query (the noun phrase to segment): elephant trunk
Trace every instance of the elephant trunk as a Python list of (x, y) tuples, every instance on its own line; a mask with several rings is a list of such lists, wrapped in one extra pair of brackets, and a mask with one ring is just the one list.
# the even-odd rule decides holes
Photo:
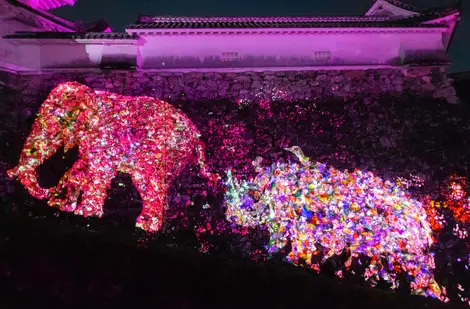
[(244, 226), (243, 217), (244, 219), (243, 213), (241, 216), (237, 216), (243, 211), (240, 207), (241, 201), (240, 192), (240, 188), (237, 180), (233, 178), (231, 170), (228, 170), (226, 174), (227, 174), (227, 178), (225, 182), (225, 214), (228, 221)]
[[(42, 105), (39, 111), (38, 116), (33, 124), (31, 132), (26, 141), (20, 156), (19, 164), (14, 168), (7, 172), (9, 177), (17, 177), (33, 197), (41, 199), (49, 197), (49, 190), (40, 187), (38, 182), (36, 169), (49, 158), (64, 144), (64, 140), (70, 136), (74, 135), (73, 129), (81, 110), (80, 105), (90, 105), (93, 97), (87, 94), (91, 92), (89, 88), (78, 83), (71, 82), (61, 84), (52, 90), (46, 100)], [(65, 146), (70, 148), (71, 141)]]
[(244, 181), (240, 184), (237, 179), (233, 177), (231, 170), (227, 171), (227, 179), (225, 184), (226, 188), (225, 193), (225, 215), (228, 221), (244, 227), (253, 227), (261, 224), (261, 222), (257, 218), (254, 209), (255, 205), (253, 199), (249, 197), (245, 187), (247, 181)]
[(48, 197), (49, 193), (48, 189), (41, 188), (38, 182), (36, 169), (46, 160), (54, 154), (63, 142), (58, 138), (59, 134), (52, 137), (41, 129), (41, 124), (39, 124), (41, 115), (40, 115), (33, 125), (33, 129), (25, 144), (20, 157), (19, 164), (14, 168), (7, 172), (9, 177), (17, 177), (29, 192), (30, 194), (39, 199), (42, 199)]
[(7, 172), (9, 177), (17, 177), (29, 192), (35, 197), (41, 199), (48, 197), (50, 191), (39, 186), (36, 169), (59, 149), (63, 140), (61, 126), (58, 120), (48, 113), (48, 109), (44, 108), (46, 102), (41, 109), (37, 118), (33, 124), (32, 130), (25, 143), (20, 156), (19, 164), (14, 168)]

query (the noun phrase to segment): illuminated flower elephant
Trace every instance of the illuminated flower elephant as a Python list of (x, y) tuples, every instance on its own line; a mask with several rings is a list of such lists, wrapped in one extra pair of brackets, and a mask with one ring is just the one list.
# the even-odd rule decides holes
[[(151, 97), (139, 97), (123, 96), (102, 91), (96, 92), (78, 82), (67, 82), (59, 85), (51, 91), (47, 99), (42, 105), (23, 148), (18, 166), (8, 171), (10, 177), (16, 176), (31, 194), (39, 199), (50, 198), (48, 204), (66, 211), (85, 216), (102, 216), (104, 202), (112, 180), (119, 171), (130, 175), (143, 200), (143, 209), (137, 220), (136, 226), (149, 231), (160, 230), (168, 204), (167, 197), (169, 186), (187, 163), (198, 161), (202, 174), (215, 182), (218, 176), (207, 172), (205, 168), (204, 144), (200, 139), (199, 131), (187, 116), (170, 104)], [(66, 151), (76, 146), (79, 150), (79, 157), (71, 169), (66, 172), (56, 187), (49, 189), (41, 188), (37, 179), (36, 168), (57, 151), (63, 145)]]
[[(291, 262), (298, 265), (302, 260), (311, 267), (319, 271), (319, 262), (323, 262), (335, 254), (339, 254), (345, 249), (351, 251), (351, 256), (344, 266), (349, 269), (353, 258), (363, 255), (370, 256), (371, 262), (364, 275), (367, 280), (372, 283), (380, 277), (391, 283), (393, 288), (397, 288), (396, 273), (403, 271), (413, 276), (412, 289), (414, 293), (445, 299), (433, 278), (434, 258), (429, 249), (432, 243), (432, 231), (421, 203), (413, 199), (399, 186), (389, 181), (384, 181), (371, 173), (358, 170), (352, 172), (335, 170), (319, 163), (312, 163), (303, 154), (300, 148), (296, 146), (285, 150), (295, 153), (300, 162), (278, 162), (262, 169), (260, 157), (254, 163), (257, 168), (257, 176), (251, 179), (238, 181), (229, 170), (226, 183), (227, 189), (225, 197), (226, 218), (235, 224), (252, 227), (265, 224), (269, 229), (270, 233), (269, 253), (275, 253), (291, 242), (292, 249), (286, 258)], [(322, 259), (315, 263), (311, 257)]]

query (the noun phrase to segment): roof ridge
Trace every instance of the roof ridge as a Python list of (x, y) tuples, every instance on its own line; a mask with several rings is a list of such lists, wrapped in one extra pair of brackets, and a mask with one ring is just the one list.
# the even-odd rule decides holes
[(364, 18), (371, 17), (375, 16), (353, 15), (280, 15), (258, 16), (254, 15), (246, 16), (229, 16), (225, 15), (225, 16), (220, 15), (216, 16), (210, 16), (208, 15), (204, 16), (200, 15), (196, 16), (182, 15), (158, 15), (144, 14), (140, 14), (139, 17), (146, 18), (235, 18), (239, 19), (250, 18), (314, 18), (319, 17), (324, 18), (347, 17), (352, 17), (350, 18), (359, 17)]
[(382, 0), (384, 1), (401, 8), (419, 13), (426, 13), (430, 11), (434, 12), (435, 11), (442, 11), (452, 9), (462, 8), (462, 4), (463, 0), (456, 0), (455, 3), (442, 6), (425, 7), (414, 5), (404, 2), (400, 0)]
[(424, 9), (399, 0), (382, 0), (400, 8), (418, 13), (422, 11)]
[(402, 20), (368, 21), (358, 21), (340, 22), (336, 21), (322, 22), (315, 21), (311, 22), (231, 22), (144, 22), (131, 24), (124, 28), (128, 30), (135, 29), (193, 29), (263, 29), (268, 29), (297, 28), (301, 29), (316, 28), (411, 28), (440, 28), (444, 26), (437, 24), (422, 24), (419, 20), (413, 19), (404, 19)]
[(223, 16), (206, 17), (198, 16), (163, 16), (141, 15), (136, 23), (181, 22), (208, 22), (212, 23), (221, 22), (266, 22), (270, 23), (281, 22), (302, 22), (327, 21), (329, 22), (334, 21), (340, 22), (342, 21), (346, 22), (357, 21), (384, 21), (395, 20), (395, 18), (391, 18), (387, 16), (345, 16), (235, 16), (231, 17)]

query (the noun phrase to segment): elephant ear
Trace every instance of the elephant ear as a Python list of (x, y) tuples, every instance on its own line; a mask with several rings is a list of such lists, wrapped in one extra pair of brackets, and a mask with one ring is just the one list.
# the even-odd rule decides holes
[(89, 87), (84, 85), (77, 82), (64, 82), (55, 87), (50, 93), (47, 99), (47, 106), (54, 105), (62, 110), (60, 111), (65, 113), (69, 111), (73, 111), (77, 107), (84, 105), (90, 105), (94, 95), (94, 91)]

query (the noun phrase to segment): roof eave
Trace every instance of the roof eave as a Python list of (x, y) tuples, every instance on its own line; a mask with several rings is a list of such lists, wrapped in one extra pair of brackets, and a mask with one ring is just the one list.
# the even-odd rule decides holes
[(76, 44), (83, 44), (98, 45), (102, 44), (111, 45), (137, 45), (137, 39), (84, 39), (56, 38), (8, 38), (8, 40), (17, 45), (26, 44), (44, 44), (42, 45), (51, 44), (67, 44), (71, 45)]
[(455, 23), (453, 27), (451, 36), (448, 43), (446, 47), (446, 51), (447, 53), (449, 49), (452, 44), (452, 42), (455, 36), (455, 34), (460, 24), (461, 17), (460, 19), (460, 14), (459, 14)]
[(2, 38), (18, 43), (24, 42), (28, 43), (32, 41), (38, 42), (40, 41), (49, 43), (53, 42), (60, 43), (69, 43), (80, 42), (78, 43), (88, 42), (95, 43), (99, 41), (107, 43), (119, 44), (126, 43), (135, 43), (139, 40), (139, 36), (134, 34), (120, 33), (104, 33), (100, 32), (92, 33), (58, 33), (56, 37), (54, 32), (27, 32), (25, 33), (19, 33), (6, 35)]

